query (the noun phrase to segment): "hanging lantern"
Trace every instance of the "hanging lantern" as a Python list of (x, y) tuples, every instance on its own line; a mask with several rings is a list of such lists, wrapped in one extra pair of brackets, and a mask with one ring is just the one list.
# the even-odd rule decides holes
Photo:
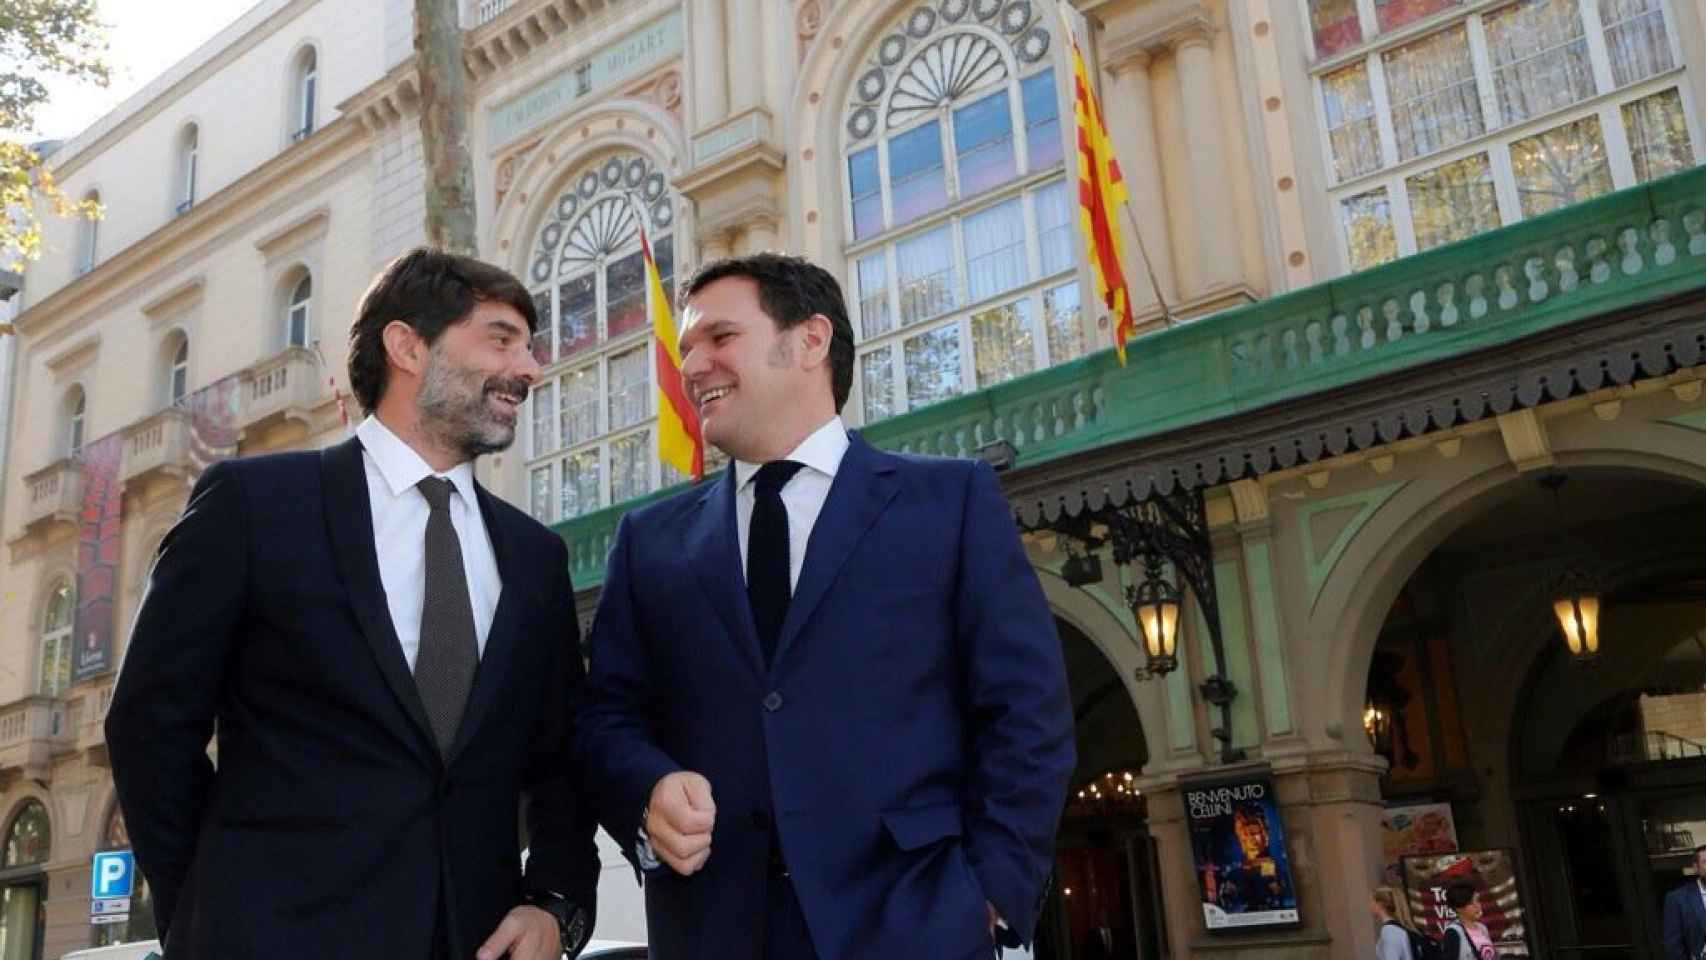
[(1142, 584), (1128, 590), (1127, 600), (1139, 625), (1144, 641), (1148, 674), (1158, 676), (1168, 674), (1177, 667), (1176, 646), (1180, 604), (1178, 590), (1162, 576), (1159, 559), (1151, 557), (1145, 557), (1148, 574)]
[(1572, 659), (1579, 664), (1589, 664), (1597, 660), (1599, 653), (1599, 627), (1600, 599), (1590, 579), (1575, 568), (1569, 568), (1561, 577), (1554, 595), (1553, 608)]

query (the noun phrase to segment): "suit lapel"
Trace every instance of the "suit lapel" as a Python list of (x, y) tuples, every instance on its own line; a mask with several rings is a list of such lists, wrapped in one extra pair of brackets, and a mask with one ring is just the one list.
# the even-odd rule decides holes
[(898, 491), (899, 485), (892, 459), (870, 447), (857, 433), (850, 435), (850, 442), (808, 541), (804, 564), (783, 624), (774, 663), (780, 663), (858, 543)]
[(502, 585), (486, 643), (477, 668), (473, 687), (447, 761), (452, 762), (465, 746), (502, 687), (518, 633), (516, 620), (520, 609), (525, 603), (526, 590), (523, 585), (529, 573), (520, 554), (515, 531), (503, 529), (488, 492), (476, 482), (475, 488), (483, 521), (492, 544)]
[(375, 549), (370, 498), (360, 442), (353, 438), (322, 451), (322, 480), (324, 488), (329, 535), (338, 568), (364, 636), (388, 686), (416, 727), (415, 744), (435, 757), (430, 724), (405, 658), (387, 607)]
[(764, 673), (762, 657), (746, 591), (738, 542), (733, 463), (718, 480), (707, 485), (685, 537), (686, 553), (700, 586), (725, 624), (728, 634), (754, 671), (760, 675)]

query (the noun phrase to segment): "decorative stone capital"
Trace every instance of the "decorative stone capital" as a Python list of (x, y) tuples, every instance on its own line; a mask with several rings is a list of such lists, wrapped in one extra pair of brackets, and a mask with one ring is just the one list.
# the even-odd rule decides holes
[(1209, 46), (1216, 31), (1213, 14), (1202, 0), (1161, 4), (1133, 28), (1105, 45), (1104, 68), (1114, 75), (1134, 69), (1146, 68), (1152, 58), (1196, 45)]

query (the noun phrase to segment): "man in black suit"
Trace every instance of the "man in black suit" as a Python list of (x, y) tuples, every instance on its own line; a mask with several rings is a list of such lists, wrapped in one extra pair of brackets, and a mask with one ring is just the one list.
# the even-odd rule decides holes
[(1663, 939), (1666, 960), (1700, 960), (1706, 956), (1706, 843), (1694, 849), (1695, 877), (1670, 891), (1665, 898), (1663, 913)]
[[(468, 258), (418, 248), (389, 265), (364, 296), (350, 334), (350, 386), (369, 415), (353, 438), (326, 449), (226, 461), (205, 472), (157, 558), (105, 725), (114, 777), (140, 868), (153, 888), (158, 926), (171, 960), (291, 957), (550, 960), (581, 947), (592, 922), (599, 857), (567, 756), (582, 667), (564, 542), (473, 481), (472, 460), (511, 444), (521, 403), (539, 371), (528, 347), (539, 318), (525, 289), (509, 273)], [(521, 868), (518, 821), (526, 798), (531, 855)], [(205, 749), (217, 731), (217, 770)]]

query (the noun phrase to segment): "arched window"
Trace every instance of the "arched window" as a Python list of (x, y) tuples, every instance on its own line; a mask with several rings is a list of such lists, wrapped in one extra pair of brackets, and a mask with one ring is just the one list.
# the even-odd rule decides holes
[[(80, 276), (89, 272), (94, 268), (97, 259), (98, 247), (98, 230), (99, 220), (85, 217), (78, 220), (78, 236), (75, 273)], [(90, 190), (83, 197), (84, 203), (99, 204), (101, 199), (98, 191)]]
[(312, 287), (311, 275), (304, 272), (293, 287), (285, 309), (284, 324), (287, 346), (296, 347), (308, 347), (311, 342), (311, 309)]
[(185, 126), (179, 137), (178, 146), (178, 181), (175, 211), (179, 214), (186, 212), (193, 206), (196, 196), (199, 141), (199, 130), (197, 124), (191, 123)]
[(167, 399), (168, 405), (177, 405), (183, 402), (187, 394), (189, 354), (187, 336), (179, 332), (172, 339), (172, 345), (169, 350), (166, 372)]
[(292, 105), (290, 115), (290, 139), (293, 143), (304, 139), (312, 133), (316, 125), (317, 89), (317, 53), (313, 46), (304, 47), (294, 63), (292, 90)]
[(1071, 218), (1074, 211), (1064, 174), (1060, 97), (1050, 53), (1056, 41), (1040, 0), (943, 0), (939, 5), (918, 5), (876, 41), (846, 103), (843, 129), (847, 255), (853, 282), (864, 423), (870, 422), (1077, 357), (1088, 349), (1081, 324)]
[(86, 410), (86, 394), (81, 386), (73, 386), (68, 394), (65, 402), (67, 451), (69, 455), (74, 456), (81, 452), (84, 443)]
[(556, 201), (537, 236), (528, 278), (542, 322), (534, 343), (536, 357), (547, 370), (530, 397), (530, 502), (533, 515), (548, 523), (636, 497), (682, 478), (656, 460), (652, 435), (654, 390), (644, 270), (637, 217), (642, 215), (665, 290), (673, 294), (673, 198), (664, 174), (644, 155), (620, 152), (586, 166)]
[(32, 798), (24, 803), (13, 819), (7, 831), (3, 857), (0, 868), (12, 868), (42, 864), (48, 861), (51, 849), (51, 827), (46, 807), (38, 800)]
[(74, 620), (75, 596), (71, 582), (66, 578), (55, 583), (43, 613), (40, 640), (41, 655), (38, 693), (53, 697), (68, 688), (70, 684), (72, 656), (72, 635)]

